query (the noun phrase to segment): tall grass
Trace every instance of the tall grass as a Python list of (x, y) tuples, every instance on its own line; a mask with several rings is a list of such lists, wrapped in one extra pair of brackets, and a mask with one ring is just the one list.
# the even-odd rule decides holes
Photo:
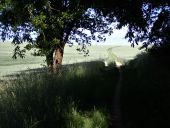
[[(111, 123), (114, 99), (115, 88), (119, 79), (119, 72), (112, 61), (111, 56), (107, 61), (111, 64), (107, 67), (105, 67), (103, 62), (98, 61), (81, 63), (64, 66), (62, 68), (58, 74), (52, 74), (44, 70), (42, 71), (31, 71), (15, 75), (13, 79), (6, 81), (0, 81), (0, 128), (76, 128), (103, 128), (114, 127)], [(170, 127), (169, 119), (170, 109), (170, 86), (169, 88), (170, 82), (170, 59), (169, 54), (169, 50), (157, 50), (162, 52), (160, 53), (153, 49), (147, 53), (143, 53), (135, 57), (135, 59), (128, 62), (121, 68), (122, 72), (121, 76), (123, 77), (121, 83), (121, 110), (123, 124), (124, 128), (162, 127), (166, 128)], [(112, 56), (115, 61), (114, 56)]]
[(1, 82), (0, 97), (0, 128), (65, 128), (107, 128), (109, 120), (108, 115), (105, 111), (107, 110), (109, 112), (112, 105), (113, 94), (118, 77), (118, 72), (114, 66), (109, 67), (105, 68), (103, 62), (88, 62), (90, 63), (85, 63), (73, 65), (68, 66), (61, 69), (59, 74), (51, 74), (47, 72), (39, 72), (23, 73), (15, 76), (15, 79), (12, 79), (6, 82)]
[(88, 112), (87, 112), (83, 114), (82, 112), (78, 112), (75, 108), (73, 108), (69, 116), (70, 118), (68, 119), (70, 119), (67, 125), (70, 128), (108, 128), (109, 126), (108, 122), (106, 121), (108, 120), (106, 115), (104, 115), (106, 114), (98, 110), (93, 109), (95, 110)]
[(122, 84), (123, 84), (121, 93), (122, 115), (124, 123), (125, 128), (144, 128), (142, 127), (155, 128), (159, 127), (165, 128), (169, 128), (170, 126), (170, 116), (169, 118), (170, 110), (170, 101), (169, 103), (170, 95), (170, 66), (169, 68), (170, 63), (170, 59), (169, 54), (163, 50), (154, 50), (154, 49), (146, 53), (144, 53), (139, 55), (133, 60), (128, 63), (123, 69), (123, 79)]

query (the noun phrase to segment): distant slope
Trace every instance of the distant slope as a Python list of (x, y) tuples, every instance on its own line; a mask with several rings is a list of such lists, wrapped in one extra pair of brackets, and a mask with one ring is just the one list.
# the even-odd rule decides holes
[[(76, 50), (77, 46), (74, 45), (73, 47), (66, 46), (65, 48), (63, 62), (64, 65), (67, 64), (77, 63), (86, 61), (86, 62), (94, 60), (104, 60), (106, 59), (110, 56), (108, 50), (109, 48), (111, 52), (112, 53), (119, 58), (128, 59), (132, 58), (140, 51), (136, 49), (138, 48), (132, 48), (129, 46), (123, 46), (105, 45), (93, 45), (88, 47), (89, 51), (89, 56), (85, 57), (84, 58), (83, 54), (77, 51)], [(46, 64), (44, 60), (46, 59), (43, 57), (36, 57), (29, 54), (32, 52), (27, 52), (26, 57), (23, 59), (19, 58), (16, 60), (12, 59), (13, 51), (14, 47), (11, 43), (7, 42), (8, 43), (0, 43), (0, 77), (4, 75), (18, 72), (24, 70), (36, 68), (39, 68)], [(110, 58), (113, 59), (115, 58)]]
[(117, 57), (122, 58), (127, 60), (132, 59), (138, 54), (144, 50), (139, 50), (138, 47), (135, 47), (133, 48), (129, 46), (115, 46), (110, 48), (107, 50), (111, 50), (111, 52), (115, 54)]
[(12, 58), (14, 47), (11, 43), (7, 42), (3, 43), (0, 42), (0, 77), (4, 75), (7, 75), (13, 73), (18, 73), (16, 72), (21, 71), (23, 70), (37, 68), (42, 67), (42, 64), (46, 64), (44, 62), (44, 57), (39, 57), (31, 56), (29, 51), (28, 53), (27, 51), (26, 56), (26, 57), (22, 59), (21, 58), (15, 59)]

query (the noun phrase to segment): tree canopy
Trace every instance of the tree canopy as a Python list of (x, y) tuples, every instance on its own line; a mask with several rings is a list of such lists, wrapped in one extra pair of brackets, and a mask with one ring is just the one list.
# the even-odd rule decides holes
[[(60, 64), (62, 60), (63, 52), (64, 47), (66, 43), (73, 45), (72, 40), (77, 41), (82, 47), (79, 51), (89, 52), (85, 50), (87, 44), (90, 44), (91, 40), (105, 40), (104, 34), (111, 34), (113, 31), (112, 27), (108, 26), (112, 23), (116, 23), (116, 28), (120, 29), (125, 25), (128, 29), (126, 36), (131, 44), (133, 46), (139, 42), (143, 42), (143, 47), (147, 48), (148, 45), (153, 44), (157, 46), (168, 44), (169, 46), (170, 20), (170, 0), (156, 0), (158, 1), (150, 0), (105, 0), (45, 0), (3, 0), (0, 4), (0, 33), (2, 40), (6, 40), (8, 38), (13, 38), (13, 43), (17, 45), (25, 41), (29, 42), (29, 45), (26, 46), (26, 49), (36, 48), (40, 49), (36, 53), (36, 55), (45, 55), (47, 60), (47, 65), (53, 65)], [(37, 38), (35, 41), (31, 36), (33, 32), (39, 33)], [(20, 51), (18, 45), (15, 50), (17, 54), (18, 53), (22, 56), (24, 51)], [(89, 30), (90, 34), (84, 33), (83, 29), (84, 30)]]
[(138, 44), (138, 42), (143, 42), (144, 47), (145, 47), (151, 44), (158, 45), (167, 44), (169, 41), (170, 35), (169, 37), (170, 29), (170, 1), (168, 0), (121, 0), (123, 1), (117, 0), (113, 0), (115, 1), (109, 0), (96, 0), (95, 3), (101, 3), (97, 5), (97, 8), (110, 18), (116, 17), (116, 21), (118, 22), (117, 28), (119, 29), (123, 26), (127, 26), (128, 27), (128, 31), (126, 35), (126, 36), (132, 44), (133, 47), (135, 45), (133, 44)]
[[(111, 33), (112, 29), (108, 26), (111, 22), (107, 21), (100, 15), (96, 13), (93, 9), (88, 7), (85, 1), (73, 0), (26, 0), (28, 1), (22, 0), (5, 0), (2, 4), (1, 8), (0, 21), (1, 22), (0, 31), (2, 40), (6, 40), (8, 38), (13, 38), (13, 43), (17, 45), (25, 41), (29, 42), (29, 45), (26, 46), (26, 49), (36, 48), (40, 49), (34, 54), (39, 55), (46, 55), (47, 63), (50, 66), (60, 64), (62, 60), (63, 52), (64, 47), (65, 43), (72, 44), (71, 40), (77, 41), (82, 47), (79, 51), (89, 52), (85, 50), (86, 44), (90, 44), (90, 40), (94, 39), (101, 40), (105, 39), (99, 34), (102, 33)], [(20, 51), (19, 46), (15, 47), (15, 53), (18, 53), (22, 57), (24, 51)], [(31, 35), (34, 31), (38, 33), (38, 37), (34, 41)], [(89, 35), (83, 32), (84, 29), (90, 30), (91, 34)], [(56, 58), (52, 57), (55, 52)], [(96, 32), (99, 33), (98, 36), (95, 35)]]

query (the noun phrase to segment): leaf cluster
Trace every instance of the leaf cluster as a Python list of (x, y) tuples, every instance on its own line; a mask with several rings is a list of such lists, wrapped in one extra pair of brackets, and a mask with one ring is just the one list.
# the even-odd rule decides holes
[[(133, 46), (139, 42), (143, 42), (143, 48), (151, 44), (156, 45), (160, 45), (169, 42), (170, 22), (170, 4), (169, 0), (158, 0), (156, 1), (152, 0), (148, 1), (140, 0), (113, 0), (88, 0), (90, 1), (82, 0), (16, 0), (4, 0), (0, 6), (0, 34), (2, 39), (5, 40), (12, 37), (14, 44), (19, 44), (25, 41), (29, 42), (32, 46), (38, 48), (44, 55), (48, 52), (54, 50), (55, 45), (62, 45), (66, 43), (73, 45), (73, 42), (77, 42), (83, 48), (79, 51), (85, 51), (85, 45), (90, 45), (92, 40), (96, 40), (97, 42), (106, 40), (105, 35), (106, 34), (112, 35), (113, 31), (113, 27), (120, 29), (125, 26), (128, 28), (126, 36), (131, 44)], [(37, 32), (37, 38), (35, 39), (32, 38), (32, 33)], [(112, 23), (116, 23), (116, 26), (111, 26)]]

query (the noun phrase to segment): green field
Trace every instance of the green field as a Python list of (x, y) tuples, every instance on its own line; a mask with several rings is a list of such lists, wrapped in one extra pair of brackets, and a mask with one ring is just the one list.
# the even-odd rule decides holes
[[(90, 53), (88, 57), (85, 57), (76, 51), (76, 46), (72, 47), (66, 47), (64, 57), (63, 64), (68, 66), (63, 67), (58, 74), (55, 74), (44, 71), (45, 72), (24, 72), (29, 68), (39, 68), (45, 65), (44, 58), (31, 56), (28, 52), (25, 59), (11, 60), (13, 46), (8, 43), (1, 44), (0, 51), (0, 70), (1, 74), (0, 79), (0, 128), (22, 128), (35, 127), (44, 128), (48, 127), (53, 128), (57, 127), (62, 128), (106, 128), (115, 127), (120, 124), (126, 127), (123, 128), (135, 127), (140, 128), (147, 127), (151, 128), (156, 127), (160, 124), (164, 127), (170, 128), (169, 117), (170, 109), (169, 111), (170, 102), (169, 104), (170, 95), (169, 90), (170, 67), (169, 54), (164, 54), (167, 53), (162, 51), (160, 55), (152, 51), (139, 54), (136, 58), (135, 55), (140, 52), (137, 48), (133, 48), (126, 46), (113, 46), (103, 45), (89, 47)], [(114, 61), (114, 58), (116, 61), (121, 60), (125, 61), (133, 59), (119, 69), (113, 63), (105, 67), (103, 61)], [(25, 71), (17, 75), (13, 74), (15, 79), (2, 79), (1, 81), (2, 76), (23, 71)], [(114, 118), (122, 116), (121, 120)]]
[[(88, 47), (89, 51), (90, 51), (89, 56), (85, 57), (80, 53), (76, 50), (77, 46), (70, 47), (68, 46), (65, 47), (63, 62), (63, 65), (70, 64), (74, 63), (87, 62), (94, 60), (103, 60), (101, 61), (108, 60), (108, 59), (110, 55), (109, 48), (111, 52), (111, 54), (117, 55), (115, 56), (128, 60), (134, 58), (135, 55), (140, 52), (138, 49), (139, 48), (132, 48), (129, 46), (125, 46), (105, 45), (93, 45)], [(11, 43), (0, 43), (0, 77), (21, 71), (29, 69), (40, 68), (46, 65), (45, 61), (45, 57), (36, 57), (31, 55), (31, 52), (27, 52), (26, 55), (27, 56), (23, 59), (20, 58), (16, 59), (12, 59), (12, 58), (14, 47)], [(113, 59), (115, 58), (110, 58)]]

